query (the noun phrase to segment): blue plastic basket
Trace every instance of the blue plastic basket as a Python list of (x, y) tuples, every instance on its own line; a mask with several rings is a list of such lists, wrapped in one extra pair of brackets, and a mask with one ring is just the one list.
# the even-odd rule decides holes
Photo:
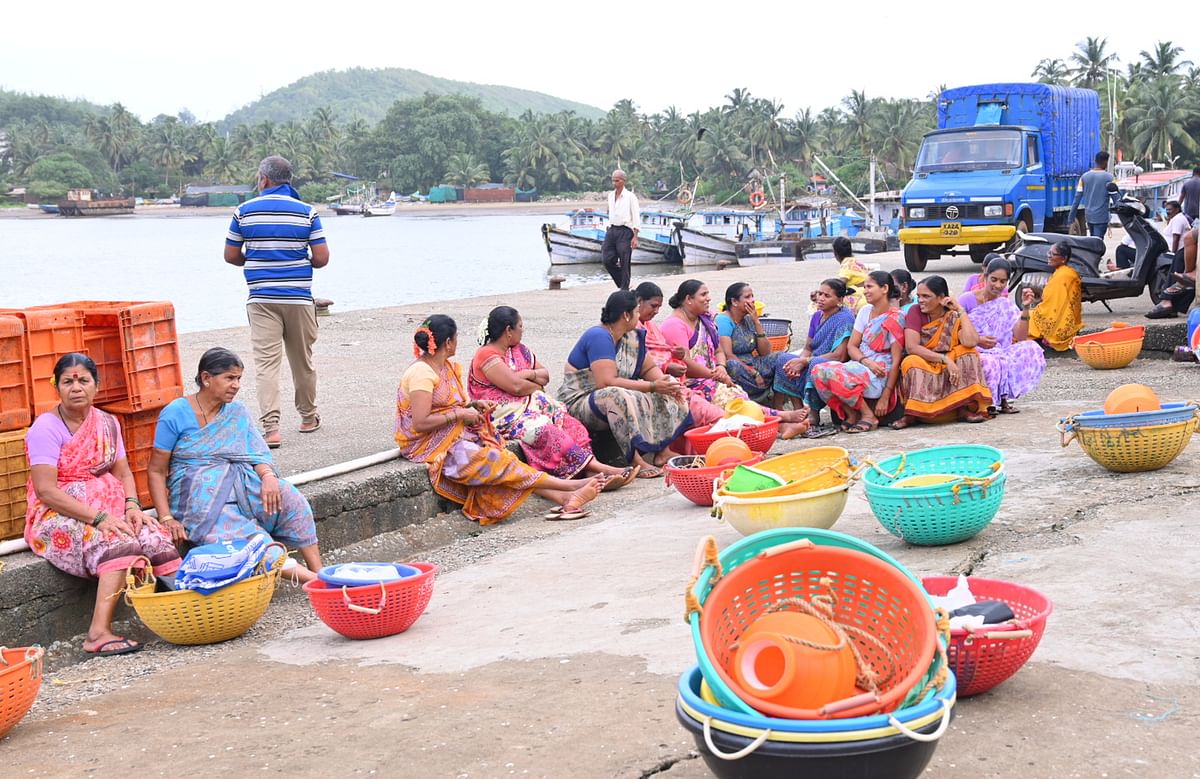
[[(862, 476), (866, 495), (875, 517), (889, 533), (909, 543), (920, 545), (943, 545), (957, 543), (975, 536), (994, 519), (1004, 494), (1006, 479), (1002, 452), (992, 447), (980, 445), (951, 445), (924, 449), (890, 458), (869, 468)], [(916, 487), (894, 487), (895, 483), (913, 476), (946, 474), (960, 477), (940, 484)]]
[(1077, 428), (1112, 428), (1135, 427), (1186, 422), (1197, 414), (1197, 404), (1193, 402), (1164, 403), (1160, 410), (1119, 414), (1106, 414), (1103, 409), (1092, 410), (1060, 420), (1064, 426), (1072, 424)]
[[(924, 589), (920, 579), (887, 553), (862, 540), (847, 534), (825, 529), (794, 527), (762, 531), (741, 539), (720, 552), (717, 557), (722, 570), (728, 571), (752, 559), (762, 552), (788, 544), (807, 541), (814, 544), (832, 546), (861, 552), (872, 555), (892, 566)], [(713, 693), (727, 710), (740, 712), (758, 717), (762, 716), (734, 693), (716, 671), (704, 645), (701, 635), (699, 611), (689, 611), (688, 618), (699, 668)], [(710, 564), (700, 569), (690, 592), (701, 608), (720, 577), (717, 568)], [(944, 664), (943, 651), (935, 654), (928, 672), (900, 705), (907, 707), (922, 701), (931, 700), (937, 689), (932, 689), (920, 695), (922, 687), (934, 677)], [(697, 553), (697, 565), (704, 563), (701, 554), (706, 538)], [(947, 646), (946, 641), (939, 637), (939, 643), (944, 651)]]

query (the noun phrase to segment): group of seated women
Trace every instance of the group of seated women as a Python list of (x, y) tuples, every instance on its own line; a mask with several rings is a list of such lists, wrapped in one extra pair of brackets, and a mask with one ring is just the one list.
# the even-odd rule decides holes
[(53, 410), (39, 415), (25, 436), (30, 475), (24, 536), (32, 551), (66, 573), (98, 581), (94, 613), (83, 644), (84, 651), (98, 655), (126, 654), (143, 648), (139, 642), (114, 634), (111, 625), (118, 593), (130, 569), (147, 569), (169, 581), (182, 562), (177, 543), (208, 544), (264, 533), (299, 552), (307, 567), (289, 565), (287, 575), (300, 582), (313, 578), (321, 565), (312, 509), (296, 488), (278, 478), (266, 443), (247, 409), (235, 400), (244, 368), (239, 358), (227, 349), (214, 348), (203, 354), (196, 379), (197, 391), (166, 406), (159, 415), (148, 471), (149, 491), (158, 517), (143, 512), (117, 418), (93, 406), (101, 378), (94, 361), (82, 353), (65, 354), (54, 366), (53, 382), (61, 401)]

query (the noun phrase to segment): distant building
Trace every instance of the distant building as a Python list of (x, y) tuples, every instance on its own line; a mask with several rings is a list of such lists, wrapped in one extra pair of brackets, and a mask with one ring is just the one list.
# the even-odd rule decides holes
[(1167, 200), (1178, 199), (1184, 182), (1193, 175), (1190, 170), (1154, 170), (1147, 172), (1128, 163), (1118, 164), (1115, 171), (1116, 183), (1122, 192), (1129, 194), (1145, 202), (1152, 211), (1161, 210)]
[(254, 197), (256, 193), (254, 187), (247, 185), (188, 185), (183, 196), (180, 201), (180, 206), (205, 207), (233, 207)]

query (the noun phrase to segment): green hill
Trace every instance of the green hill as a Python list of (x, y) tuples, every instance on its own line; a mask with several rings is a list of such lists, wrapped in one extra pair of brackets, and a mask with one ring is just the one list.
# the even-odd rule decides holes
[(10, 91), (0, 88), (0, 127), (4, 127), (19, 121), (32, 122), (43, 120), (50, 124), (61, 123), (81, 125), (87, 115), (107, 114), (110, 109), (79, 99), (70, 99)]
[(557, 98), (543, 93), (503, 86), (478, 84), (434, 77), (414, 70), (397, 68), (379, 69), (352, 68), (344, 71), (326, 71), (307, 76), (288, 86), (274, 91), (230, 114), (218, 124), (222, 131), (244, 124), (253, 124), (268, 120), (276, 123), (307, 119), (319, 107), (331, 107), (342, 122), (358, 116), (372, 124), (380, 121), (395, 101), (423, 96), (426, 92), (437, 94), (460, 94), (480, 98), (484, 109), (517, 117), (528, 108), (536, 113), (554, 113), (571, 109), (581, 116), (595, 119), (604, 115), (604, 111), (595, 107)]

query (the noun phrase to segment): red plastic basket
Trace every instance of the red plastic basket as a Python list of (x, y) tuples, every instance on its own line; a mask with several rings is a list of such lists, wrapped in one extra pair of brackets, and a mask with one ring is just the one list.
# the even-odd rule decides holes
[(37, 696), (42, 680), (42, 663), (44, 651), (40, 646), (11, 649), (0, 647), (0, 738), (4, 737), (28, 712)]
[[(902, 571), (871, 554), (831, 546), (808, 544), (769, 549), (725, 572), (704, 601), (700, 619), (700, 638), (707, 656), (721, 681), (748, 705), (768, 716), (790, 719), (810, 719), (858, 717), (896, 709), (929, 670), (938, 641), (934, 613), (920, 587)], [(882, 646), (851, 632), (850, 636), (863, 660), (881, 677), (877, 693), (865, 693), (812, 710), (784, 707), (748, 694), (728, 672), (735, 646), (744, 631), (771, 605), (793, 597), (811, 601), (813, 596), (827, 596), (834, 592), (833, 617), (838, 623), (870, 633)]]
[[(948, 663), (958, 679), (958, 696), (965, 697), (980, 694), (1006, 681), (1024, 665), (1035, 651), (1043, 635), (1047, 619), (1053, 608), (1050, 598), (1031, 588), (1006, 581), (973, 577), (968, 578), (971, 591), (978, 600), (992, 600), (1005, 602), (1016, 616), (1014, 620), (1002, 626), (987, 626), (986, 630), (973, 631), (958, 629), (951, 631), (951, 640), (948, 649)], [(923, 577), (923, 585), (930, 595), (941, 596), (949, 592), (957, 583), (957, 577), (945, 576)]]
[[(703, 461), (703, 455), (686, 455), (671, 458), (664, 468), (666, 485), (672, 486), (682, 495), (697, 505), (709, 507), (713, 505), (713, 495), (714, 481), (725, 471), (730, 469), (731, 465), (715, 466), (689, 467), (690, 464), (698, 460)], [(763, 458), (761, 453), (742, 463), (746, 465), (758, 464)]]
[(748, 426), (735, 430), (718, 433), (708, 433), (711, 425), (695, 428), (684, 433), (684, 437), (696, 454), (705, 454), (712, 443), (722, 437), (739, 437), (754, 451), (764, 454), (769, 451), (777, 436), (780, 420), (778, 416), (769, 417), (760, 425)]
[(415, 562), (406, 564), (421, 570), (421, 574), (386, 583), (357, 587), (336, 587), (318, 579), (307, 582), (303, 586), (318, 617), (330, 628), (349, 639), (373, 639), (402, 633), (413, 625), (426, 609), (433, 593), (434, 581), (438, 568), (435, 564)]

